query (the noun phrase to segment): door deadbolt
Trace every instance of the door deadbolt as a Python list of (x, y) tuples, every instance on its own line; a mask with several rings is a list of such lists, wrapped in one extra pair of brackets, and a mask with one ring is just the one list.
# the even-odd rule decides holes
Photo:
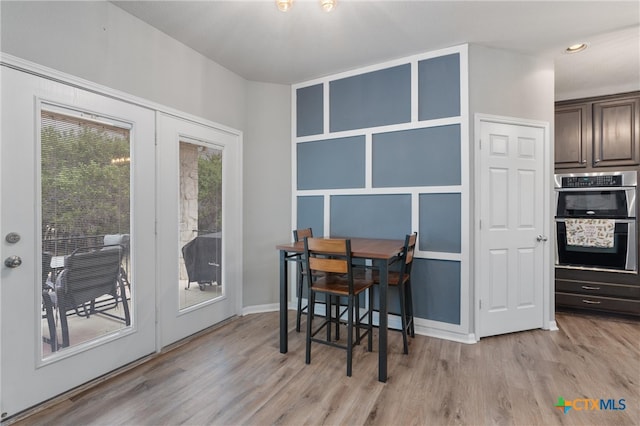
[(9, 243), (14, 244), (20, 241), (21, 238), (19, 233), (14, 232), (10, 232), (12, 233), (7, 234), (5, 238), (5, 240)]
[(15, 268), (19, 267), (22, 263), (22, 259), (18, 256), (13, 255), (5, 259), (4, 263), (6, 267), (11, 268)]

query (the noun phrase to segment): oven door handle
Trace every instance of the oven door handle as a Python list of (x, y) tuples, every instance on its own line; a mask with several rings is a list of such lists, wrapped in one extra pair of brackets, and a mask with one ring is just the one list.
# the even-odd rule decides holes
[(591, 192), (614, 191), (618, 191), (635, 190), (636, 187), (630, 186), (616, 186), (614, 187), (589, 187), (567, 188), (558, 188), (560, 187), (553, 188), (557, 192)]
[[(568, 219), (601, 219), (610, 220), (606, 218), (582, 217), (560, 218), (556, 217), (555, 219), (556, 223), (563, 223)], [(633, 218), (628, 218), (630, 219), (609, 219), (612, 220), (617, 224), (626, 224), (635, 223), (637, 219)]]

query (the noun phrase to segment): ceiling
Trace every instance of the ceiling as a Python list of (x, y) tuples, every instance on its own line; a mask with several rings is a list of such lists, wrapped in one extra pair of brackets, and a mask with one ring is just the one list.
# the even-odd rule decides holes
[[(495, 48), (512, 50), (519, 53), (554, 58), (556, 67), (556, 95), (589, 92), (595, 94), (605, 86), (640, 87), (640, 1), (459, 1), (339, 0), (336, 9), (330, 13), (322, 12), (318, 0), (295, 0), (292, 9), (286, 13), (278, 11), (274, 0), (232, 1), (112, 1), (119, 7), (248, 80), (284, 84), (291, 84), (386, 61), (465, 43), (473, 43)], [(589, 43), (589, 48), (581, 53), (569, 55), (564, 53), (564, 47), (582, 41)]]

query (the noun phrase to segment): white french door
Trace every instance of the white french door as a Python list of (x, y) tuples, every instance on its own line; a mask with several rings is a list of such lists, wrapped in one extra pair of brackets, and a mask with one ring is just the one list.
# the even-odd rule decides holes
[(241, 147), (239, 134), (229, 132), (201, 123), (158, 112), (158, 230), (158, 269), (160, 345), (164, 347), (240, 312), (242, 237)]
[[(152, 110), (65, 84), (1, 66), (1, 141), (0, 160), (2, 260), (0, 280), (0, 410), (3, 419), (151, 353), (156, 350), (155, 213), (155, 114)], [(114, 287), (107, 295), (80, 296), (72, 290), (72, 264), (79, 265), (86, 275), (76, 282), (95, 287), (97, 264), (88, 265), (86, 252), (93, 260), (114, 249), (119, 253), (113, 278), (104, 279)], [(98, 305), (105, 307), (104, 312), (116, 314), (113, 318), (93, 310)], [(112, 308), (105, 304), (110, 298), (119, 302)], [(85, 260), (74, 263), (70, 258)]]

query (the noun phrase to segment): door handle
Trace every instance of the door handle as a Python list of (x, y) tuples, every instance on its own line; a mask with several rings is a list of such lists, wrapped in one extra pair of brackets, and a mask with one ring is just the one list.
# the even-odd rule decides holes
[(5, 259), (4, 263), (6, 267), (11, 268), (15, 268), (19, 267), (22, 263), (22, 259), (18, 256), (13, 255)]
[(548, 241), (548, 237), (542, 235), (538, 235), (536, 238), (537, 241), (540, 242), (544, 242)]

